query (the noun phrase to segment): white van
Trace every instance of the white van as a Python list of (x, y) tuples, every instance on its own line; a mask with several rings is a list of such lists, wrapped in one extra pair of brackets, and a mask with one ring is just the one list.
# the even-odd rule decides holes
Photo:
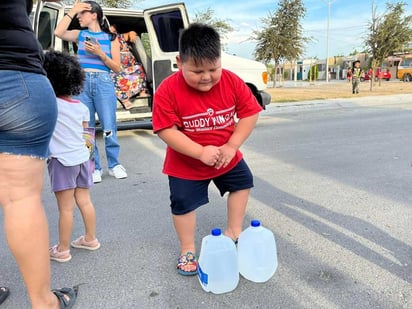
[[(111, 8), (102, 8), (109, 24), (116, 24), (119, 34), (134, 30), (141, 38), (145, 37), (142, 42), (148, 42), (147, 46), (143, 46), (141, 39), (132, 48), (138, 61), (142, 63), (147, 75), (147, 82), (149, 89), (149, 93), (153, 95), (162, 80), (178, 70), (176, 60), (178, 52), (178, 41), (180, 29), (188, 27), (189, 20), (184, 3), (176, 3), (143, 10), (138, 10)], [(54, 28), (71, 8), (58, 1), (39, 0), (33, 18), (33, 28), (39, 41), (42, 46), (43, 50), (53, 49), (59, 51), (67, 51), (72, 54), (76, 54), (77, 48), (75, 43), (64, 41), (54, 35)], [(263, 108), (272, 101), (270, 95), (266, 92), (267, 72), (265, 65), (259, 62), (222, 53), (222, 66), (234, 72), (245, 81)], [(118, 129), (127, 129), (139, 126), (145, 120), (151, 121), (152, 97), (142, 98), (137, 97), (133, 102), (133, 109), (125, 110), (118, 103), (117, 117)], [(70, 24), (69, 29), (81, 29), (78, 21), (75, 17)]]

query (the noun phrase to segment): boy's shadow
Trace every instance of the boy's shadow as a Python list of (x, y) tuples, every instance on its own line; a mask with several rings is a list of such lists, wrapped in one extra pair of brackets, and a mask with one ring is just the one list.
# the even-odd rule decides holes
[[(405, 243), (395, 238), (367, 221), (358, 218), (354, 216), (344, 215), (285, 192), (274, 187), (269, 183), (262, 179), (254, 176), (255, 187), (251, 192), (251, 196), (255, 199), (260, 201), (266, 205), (271, 205), (279, 212), (312, 231), (365, 259), (406, 281), (412, 284), (412, 247)], [(399, 262), (396, 263), (392, 260), (366, 246), (356, 239), (345, 234), (315, 218), (306, 216), (305, 214), (286, 205), (292, 205), (305, 211), (310, 212), (321, 218), (345, 229), (361, 237), (382, 248), (393, 256)], [(267, 188), (271, 188), (272, 195), (262, 194), (259, 193), (260, 188), (264, 188), (267, 193)], [(275, 206), (273, 201), (277, 201)]]

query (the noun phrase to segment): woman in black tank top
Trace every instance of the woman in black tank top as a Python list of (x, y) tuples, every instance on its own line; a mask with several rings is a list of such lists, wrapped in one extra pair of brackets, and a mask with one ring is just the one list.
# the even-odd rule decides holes
[[(37, 308), (71, 308), (76, 300), (77, 288), (50, 289), (50, 270), (48, 229), (47, 220), (41, 199), (45, 161), (48, 155), (48, 145), (56, 123), (57, 109), (55, 94), (45, 74), (43, 67), (43, 52), (33, 32), (29, 17), (33, 4), (32, 0), (16, 0), (12, 1), (0, 1), (0, 152), (0, 203), (4, 211), (4, 225), (8, 245), (18, 265), (30, 298), (31, 306)], [(17, 296), (9, 300), (12, 308), (26, 308), (30, 306), (23, 297)], [(6, 275), (12, 268), (6, 268), (8, 260), (3, 260), (0, 266), (4, 278), (12, 278), (13, 274)], [(0, 304), (8, 297), (9, 291), (6, 287), (0, 287)]]

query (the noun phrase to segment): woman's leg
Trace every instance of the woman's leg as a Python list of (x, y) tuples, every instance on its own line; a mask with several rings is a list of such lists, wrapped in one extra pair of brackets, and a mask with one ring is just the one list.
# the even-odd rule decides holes
[(118, 159), (120, 150), (120, 146), (118, 142), (117, 135), (116, 113), (117, 105), (117, 99), (115, 93), (114, 86), (109, 74), (99, 73), (95, 85), (94, 83), (95, 90), (95, 94), (93, 98), (95, 106), (103, 132), (103, 135), (107, 160), (109, 170), (119, 164), (119, 160)]
[(44, 209), (41, 203), (41, 193), (43, 181), (45, 161), (27, 156), (20, 156), (0, 154), (0, 203), (4, 209), (4, 224), (8, 245), (19, 267), (29, 295), (33, 308), (58, 308), (58, 301), (55, 295), (50, 291), (50, 264), (48, 248), (49, 244), (48, 224)]
[(58, 250), (59, 252), (70, 250), (70, 244), (73, 226), (73, 217), (75, 201), (75, 189), (70, 189), (56, 192), (55, 193), (59, 209), (59, 241)]
[(96, 218), (95, 209), (91, 200), (90, 193), (89, 189), (83, 188), (75, 188), (75, 198), (83, 219), (85, 230), (85, 235), (84, 239), (88, 242), (92, 241), (96, 239)]

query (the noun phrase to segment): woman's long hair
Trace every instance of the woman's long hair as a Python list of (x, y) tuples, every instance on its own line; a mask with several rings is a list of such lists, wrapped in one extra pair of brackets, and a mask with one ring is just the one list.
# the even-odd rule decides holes
[(116, 34), (115, 34), (110, 31), (107, 19), (104, 17), (102, 8), (101, 7), (97, 2), (93, 1), (84, 1), (84, 3), (86, 3), (90, 4), (91, 8), (90, 12), (92, 13), (96, 13), (97, 15), (98, 22), (100, 26), (102, 31), (108, 34), (109, 34), (110, 40), (112, 41), (116, 38)]

